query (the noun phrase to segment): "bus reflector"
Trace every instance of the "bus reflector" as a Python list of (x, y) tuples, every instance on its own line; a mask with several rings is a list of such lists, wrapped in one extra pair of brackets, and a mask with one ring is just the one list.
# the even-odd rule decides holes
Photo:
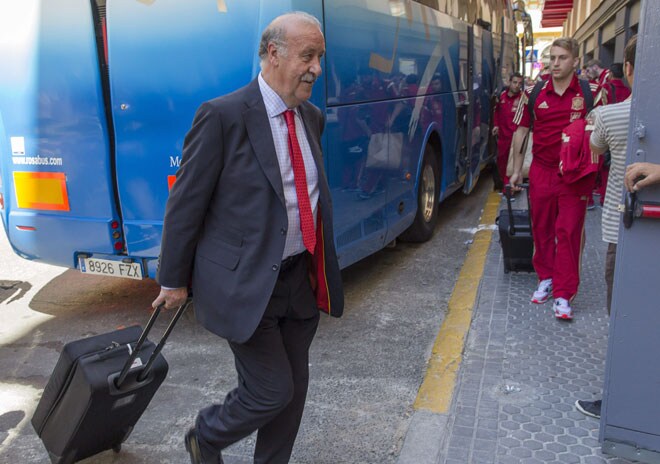
[(176, 179), (176, 175), (168, 175), (168, 179), (167, 177), (168, 183), (168, 190), (172, 190), (171, 189)]
[(48, 172), (13, 172), (14, 183), (18, 208), (22, 208), (42, 210), (70, 211), (69, 201), (66, 186), (66, 178), (64, 173)]
[(4, 210), (4, 198), (2, 193), (0, 193), (0, 210)]
[(36, 231), (36, 227), (30, 226), (17, 225), (16, 227), (18, 230), (27, 231)]

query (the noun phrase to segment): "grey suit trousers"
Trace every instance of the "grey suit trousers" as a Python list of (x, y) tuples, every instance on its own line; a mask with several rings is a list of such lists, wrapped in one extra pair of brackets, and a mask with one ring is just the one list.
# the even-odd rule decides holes
[(301, 255), (289, 268), (281, 270), (266, 310), (254, 334), (244, 343), (228, 342), (234, 354), (239, 386), (228, 393), (223, 404), (215, 404), (201, 410), (198, 415), (196, 424), (198, 435), (208, 448), (217, 452), (258, 430), (254, 459), (255, 463), (288, 463), (302, 417), (307, 392), (309, 376), (308, 365), (308, 352), (319, 322), (319, 314), (309, 281), (306, 255)]

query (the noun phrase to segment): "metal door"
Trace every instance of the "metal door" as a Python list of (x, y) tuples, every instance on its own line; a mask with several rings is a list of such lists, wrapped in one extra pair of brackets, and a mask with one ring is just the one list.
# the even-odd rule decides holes
[(480, 173), (481, 165), (481, 160), (482, 132), (482, 110), (483, 104), (482, 93), (484, 92), (482, 79), (483, 75), (483, 29), (478, 26), (470, 26), (468, 30), (468, 86), (467, 90), (469, 106), (467, 116), (467, 165), (467, 175), (463, 189), (464, 193), (470, 193), (476, 184)]
[[(660, 402), (658, 398), (660, 382), (660, 332), (660, 248), (657, 243), (660, 232), (660, 221), (646, 218), (635, 218), (629, 228), (621, 225), (618, 245), (606, 372), (600, 435), (604, 452), (642, 462), (660, 463)], [(641, 16), (642, 22), (637, 47), (632, 109), (628, 139), (627, 164), (644, 161), (660, 164), (660, 120), (657, 115), (657, 99), (649, 96), (657, 95), (660, 64), (660, 2), (643, 2)], [(639, 191), (637, 197), (640, 202), (660, 202), (660, 185)]]

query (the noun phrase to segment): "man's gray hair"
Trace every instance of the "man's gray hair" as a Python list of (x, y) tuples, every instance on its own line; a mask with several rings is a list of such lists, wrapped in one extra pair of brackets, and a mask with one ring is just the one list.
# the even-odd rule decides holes
[(294, 17), (301, 21), (317, 27), (321, 30), (321, 25), (318, 19), (312, 15), (301, 11), (294, 11), (277, 17), (263, 31), (259, 47), (258, 54), (261, 60), (264, 61), (268, 53), (268, 46), (271, 42), (276, 46), (277, 50), (282, 54), (286, 56), (287, 51), (286, 36), (286, 28), (282, 19), (286, 17)]
[(603, 65), (601, 61), (597, 59), (592, 59), (587, 62), (586, 66), (589, 68), (593, 66), (597, 66), (599, 68), (603, 69)]

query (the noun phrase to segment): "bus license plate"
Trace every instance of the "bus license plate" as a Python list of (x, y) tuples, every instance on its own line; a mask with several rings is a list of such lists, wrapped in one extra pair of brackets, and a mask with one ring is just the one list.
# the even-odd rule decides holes
[(140, 280), (144, 279), (141, 265), (137, 262), (130, 263), (126, 263), (119, 261), (91, 258), (80, 258), (80, 269), (82, 273), (115, 277), (122, 277)]

